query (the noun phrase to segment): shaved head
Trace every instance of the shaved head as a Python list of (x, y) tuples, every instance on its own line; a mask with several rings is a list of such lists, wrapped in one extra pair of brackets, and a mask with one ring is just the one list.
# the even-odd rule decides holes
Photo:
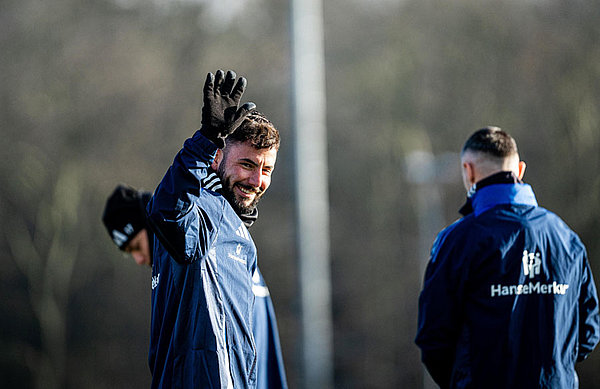
[(498, 127), (486, 127), (477, 131), (469, 137), (464, 146), (461, 153), (461, 161), (464, 185), (467, 190), (474, 184), (482, 179), (499, 172), (504, 171), (510, 171), (520, 179), (524, 175), (525, 166), (524, 162), (520, 161), (516, 141), (510, 135), (503, 131)]

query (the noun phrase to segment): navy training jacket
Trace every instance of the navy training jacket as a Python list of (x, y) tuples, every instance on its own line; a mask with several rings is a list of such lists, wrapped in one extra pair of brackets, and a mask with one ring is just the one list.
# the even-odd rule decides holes
[(152, 388), (255, 388), (257, 356), (252, 330), (252, 320), (254, 300), (252, 276), (256, 269), (256, 249), (247, 228), (224, 197), (216, 192), (203, 188), (202, 181), (208, 177), (210, 165), (218, 149), (198, 131), (186, 141), (156, 190), (148, 206), (149, 221), (155, 234), (152, 277), (152, 303), (149, 363), (152, 376)]
[(254, 319), (254, 323), (253, 332), (256, 344), (258, 358), (257, 367), (257, 389), (287, 389), (287, 383), (278, 330), (275, 313), (269, 290), (260, 272), (258, 266), (253, 276), (253, 292), (255, 296)]
[(599, 318), (597, 294), (584, 246), (578, 237), (558, 216), (538, 206), (530, 186), (525, 184), (497, 184), (478, 189), (472, 199), (474, 212), (459, 220), (441, 232), (434, 243), (419, 301), (418, 329), (416, 343), (421, 349), (423, 362), (434, 379), (443, 388), (578, 388), (575, 363), (587, 357), (599, 341)]

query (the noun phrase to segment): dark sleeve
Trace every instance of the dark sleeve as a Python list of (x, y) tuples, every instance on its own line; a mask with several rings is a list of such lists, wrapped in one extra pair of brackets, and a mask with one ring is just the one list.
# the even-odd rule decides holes
[(216, 146), (197, 131), (192, 138), (187, 139), (155, 191), (147, 207), (149, 225), (161, 243), (173, 258), (180, 262), (191, 262), (205, 254), (209, 246), (211, 233), (214, 229), (210, 209), (202, 206), (200, 199), (201, 192), (201, 180), (206, 177), (217, 150)]
[(580, 325), (579, 330), (579, 350), (577, 360), (582, 361), (589, 355), (599, 342), (600, 336), (599, 330), (600, 326), (600, 318), (599, 313), (597, 291), (594, 282), (587, 256), (584, 249), (584, 265), (579, 301), (579, 321)]
[(433, 379), (442, 388), (449, 387), (455, 357), (456, 345), (460, 328), (462, 309), (461, 305), (463, 285), (462, 276), (463, 272), (461, 257), (465, 254), (457, 249), (458, 245), (448, 235), (448, 231), (443, 231), (438, 236), (433, 246), (429, 262), (426, 271), (423, 287), (419, 299), (418, 328), (415, 342), (421, 350), (423, 362)]

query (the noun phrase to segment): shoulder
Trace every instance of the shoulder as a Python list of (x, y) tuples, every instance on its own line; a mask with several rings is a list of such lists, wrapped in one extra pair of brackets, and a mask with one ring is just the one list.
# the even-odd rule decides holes
[(546, 230), (550, 233), (554, 240), (560, 241), (567, 249), (570, 253), (579, 253), (585, 251), (584, 245), (577, 233), (559, 216), (553, 212), (541, 207), (538, 207), (545, 217), (542, 226)]
[(471, 214), (457, 220), (438, 233), (432, 247), (430, 256), (432, 262), (435, 262), (440, 254), (448, 251), (460, 241), (465, 238), (466, 234), (470, 231), (474, 223), (474, 216)]
[(438, 233), (436, 239), (437, 245), (442, 244), (447, 241), (459, 238), (470, 232), (476, 224), (476, 219), (472, 213), (459, 219), (458, 219)]
[(231, 208), (228, 202), (225, 197), (221, 194), (213, 190), (201, 187), (196, 201), (199, 207), (206, 210), (211, 212), (211, 214), (216, 214), (220, 215), (224, 213), (228, 207)]

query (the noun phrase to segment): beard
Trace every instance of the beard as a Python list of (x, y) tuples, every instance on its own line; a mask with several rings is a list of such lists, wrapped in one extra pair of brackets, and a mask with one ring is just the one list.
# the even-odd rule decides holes
[[(244, 215), (251, 214), (256, 207), (263, 193), (260, 189), (258, 189), (238, 183), (232, 182), (231, 178), (226, 174), (225, 170), (224, 163), (221, 163), (218, 170), (218, 174), (221, 181), (222, 187), (221, 191), (223, 195), (228, 201), (234, 210), (238, 215)], [(255, 195), (253, 199), (250, 203), (247, 203), (237, 197), (234, 191), (235, 186), (254, 191)]]

